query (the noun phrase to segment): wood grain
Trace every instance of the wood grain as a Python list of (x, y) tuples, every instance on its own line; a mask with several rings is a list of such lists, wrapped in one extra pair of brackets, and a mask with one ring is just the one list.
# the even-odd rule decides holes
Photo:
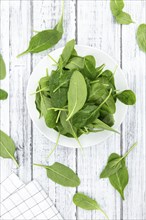
[[(0, 177), (7, 176), (13, 171), (19, 174), (20, 178), (25, 182), (29, 182), (33, 178), (37, 179), (57, 207), (64, 219), (69, 220), (75, 220), (104, 219), (103, 215), (95, 211), (87, 211), (76, 208), (72, 201), (72, 196), (78, 191), (83, 192), (96, 199), (108, 215), (111, 220), (145, 220), (146, 216), (145, 205), (146, 207), (145, 192), (146, 182), (145, 175), (146, 160), (145, 147), (145, 130), (146, 108), (145, 102), (146, 98), (146, 55), (140, 51), (136, 43), (135, 34), (137, 28), (140, 23), (146, 23), (146, 0), (141, 0), (125, 1), (125, 11), (129, 12), (136, 23), (129, 25), (118, 25), (115, 21), (110, 11), (109, 0), (94, 0), (90, 1), (86, 0), (69, 0), (65, 1), (64, 31), (63, 39), (54, 47), (57, 48), (64, 46), (67, 41), (76, 37), (77, 44), (88, 45), (103, 50), (115, 59), (122, 68), (128, 81), (129, 87), (136, 92), (137, 98), (136, 107), (130, 106), (123, 124), (121, 127), (121, 135), (113, 135), (103, 143), (84, 150), (84, 155), (80, 150), (70, 149), (59, 146), (50, 158), (46, 158), (54, 144), (42, 135), (33, 125), (28, 114), (26, 105), (25, 94), (28, 80), (31, 73), (39, 61), (53, 49), (37, 54), (31, 55), (29, 54), (16, 60), (16, 56), (27, 48), (30, 37), (34, 34), (33, 30), (40, 30), (52, 28), (57, 22), (61, 14), (61, 1), (57, 0), (49, 0), (25, 1), (17, 0), (5, 1), (1, 0), (0, 5), (1, 30), (0, 37), (0, 48), (6, 63), (7, 69), (7, 78), (1, 82), (1, 86), (9, 91), (9, 99), (0, 103), (1, 117), (1, 129), (11, 135), (18, 147), (17, 156), (21, 167), (16, 171), (14, 164), (9, 160), (0, 159), (1, 171)], [(99, 178), (100, 173), (106, 163), (108, 157), (112, 152), (123, 153), (137, 140), (138, 145), (130, 155), (127, 160), (127, 164), (129, 172), (129, 183), (125, 191), (125, 196), (126, 200), (122, 202), (118, 193), (112, 187), (107, 179), (101, 180)], [(81, 184), (77, 189), (67, 188), (58, 185), (47, 179), (45, 170), (37, 167), (33, 167), (33, 163), (51, 164), (56, 161), (61, 162), (70, 167), (77, 172), (81, 180)]]

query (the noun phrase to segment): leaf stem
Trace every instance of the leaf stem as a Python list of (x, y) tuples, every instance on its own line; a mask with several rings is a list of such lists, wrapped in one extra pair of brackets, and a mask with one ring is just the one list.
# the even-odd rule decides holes
[[(106, 218), (107, 219), (109, 220), (109, 218), (105, 212), (100, 208), (100, 210), (102, 213)], [(98, 208), (98, 210), (99, 210), (99, 209)]]
[(52, 107), (47, 109), (48, 110), (61, 111), (69, 111), (67, 109), (59, 108)]
[(41, 92), (46, 88), (48, 87), (43, 87), (45, 88), (40, 89), (37, 91), (30, 94), (30, 95), (34, 95)]
[(138, 142), (134, 143), (128, 151), (123, 155), (122, 159), (126, 158), (130, 152), (134, 149), (137, 144), (137, 143)]
[(108, 95), (104, 101), (98, 106), (97, 110), (99, 110), (102, 106), (109, 98), (112, 92), (112, 89), (110, 89), (110, 91)]
[(57, 61), (49, 54), (48, 55), (48, 56), (54, 63), (58, 65)]
[(59, 133), (57, 138), (56, 143), (50, 152), (47, 158), (49, 158), (55, 150), (57, 148), (60, 136), (60, 133)]

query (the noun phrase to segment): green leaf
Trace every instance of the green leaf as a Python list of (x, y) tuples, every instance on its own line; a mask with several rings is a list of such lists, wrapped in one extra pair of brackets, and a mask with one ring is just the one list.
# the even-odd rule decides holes
[(92, 56), (86, 56), (84, 59), (84, 68), (83, 72), (84, 76), (85, 76), (90, 79), (92, 80), (96, 78), (96, 71), (95, 64), (96, 66), (95, 58)]
[(137, 30), (136, 36), (138, 45), (141, 50), (145, 52), (146, 52), (146, 24), (143, 24), (139, 25), (139, 26)]
[(136, 102), (136, 97), (133, 91), (129, 90), (125, 90), (115, 96), (123, 103), (127, 105), (134, 105)]
[(116, 108), (115, 101), (112, 95), (110, 95), (110, 96), (106, 102), (102, 107), (102, 110), (104, 110), (111, 114), (114, 114), (116, 112)]
[(19, 166), (14, 155), (16, 148), (14, 141), (10, 138), (7, 134), (0, 130), (0, 157), (7, 158), (9, 158), (13, 160), (17, 167)]
[(71, 74), (68, 74), (68, 71), (65, 75), (61, 74), (63, 75), (61, 76), (59, 71), (52, 71), (52, 73), (50, 77), (49, 86), (50, 90), (51, 102), (53, 107), (60, 108), (64, 107), (67, 103), (67, 93), (68, 89), (67, 87), (69, 83), (69, 80), (71, 76)]
[(60, 122), (61, 122), (63, 129), (64, 127), (63, 131), (63, 135), (65, 132), (65, 134), (69, 133), (68, 134), (72, 135), (72, 138), (73, 136), (76, 140), (77, 139), (76, 130), (70, 121), (67, 121), (67, 113), (65, 112), (61, 112), (60, 118)]
[(119, 132), (114, 129), (106, 124), (102, 121), (100, 119), (96, 119), (93, 124), (94, 129), (95, 128), (99, 128), (105, 130), (114, 132), (119, 134)]
[(0, 55), (0, 80), (3, 80), (6, 76), (6, 68), (5, 63), (1, 54)]
[[(93, 105), (88, 105), (86, 106), (82, 109), (79, 111), (73, 116), (71, 121), (74, 126), (78, 128), (83, 127), (90, 123), (92, 123), (92, 113), (94, 113), (97, 108), (97, 106)], [(97, 112), (96, 117), (99, 115), (99, 110), (98, 113)], [(94, 119), (93, 120), (94, 122)]]
[(0, 90), (0, 100), (4, 100), (7, 99), (8, 95), (8, 94), (5, 90), (1, 89)]
[(109, 158), (106, 166), (100, 175), (100, 178), (106, 178), (116, 173), (122, 166), (122, 157), (119, 155), (115, 153), (112, 153)]
[(86, 101), (87, 95), (87, 88), (85, 80), (81, 73), (79, 71), (75, 71), (72, 76), (70, 82), (68, 93), (68, 112), (69, 112), (67, 120), (68, 120), (76, 113), (82, 108)]
[(121, 11), (116, 17), (116, 21), (120, 24), (127, 24), (134, 23), (131, 17), (128, 13), (124, 12)]
[(107, 96), (108, 94), (108, 91), (107, 91), (105, 86), (98, 82), (91, 85), (89, 96), (88, 99), (89, 102), (94, 102), (99, 105), (99, 103), (100, 105)]
[(63, 13), (61, 17), (61, 18), (58, 23), (54, 28), (55, 29), (45, 30), (44, 30), (38, 33), (34, 36), (31, 39), (27, 50), (17, 56), (18, 57), (19, 57), (30, 52), (31, 53), (36, 53), (41, 52), (45, 50), (49, 49), (58, 43), (61, 38), (62, 38), (63, 32)]
[(66, 65), (70, 58), (74, 50), (75, 42), (74, 38), (73, 40), (72, 40), (68, 42), (67, 43), (65, 46), (61, 55), (62, 63), (62, 67), (66, 66)]
[(129, 178), (128, 171), (126, 166), (122, 166), (122, 168), (118, 170), (115, 174), (110, 176), (109, 178), (110, 182), (115, 189), (119, 192), (123, 200), (124, 200), (124, 190), (126, 186), (128, 183)]
[(108, 217), (105, 212), (101, 209), (100, 205), (94, 200), (91, 198), (87, 196), (82, 193), (76, 193), (73, 197), (73, 201), (76, 206), (86, 210), (98, 210), (102, 212), (107, 219), (108, 219)]
[(65, 67), (66, 69), (73, 70), (79, 70), (79, 71), (83, 69), (84, 67), (84, 58), (80, 57), (74, 57), (70, 59), (68, 63)]
[(121, 12), (124, 7), (124, 1), (122, 0), (110, 0), (110, 7), (113, 15), (116, 16)]
[(96, 68), (96, 77), (98, 77), (102, 72), (105, 66), (105, 64), (102, 64), (102, 65)]
[(106, 124), (111, 127), (113, 126), (115, 121), (114, 120), (113, 114), (111, 114), (105, 111), (101, 110), (100, 111), (100, 115), (99, 119)]
[(33, 165), (40, 166), (46, 169), (48, 178), (55, 182), (55, 183), (59, 184), (63, 186), (70, 187), (76, 187), (80, 185), (80, 180), (78, 176), (77, 176), (73, 170), (66, 166), (60, 163), (56, 162), (53, 165), (49, 166), (47, 166), (39, 164), (35, 164)]

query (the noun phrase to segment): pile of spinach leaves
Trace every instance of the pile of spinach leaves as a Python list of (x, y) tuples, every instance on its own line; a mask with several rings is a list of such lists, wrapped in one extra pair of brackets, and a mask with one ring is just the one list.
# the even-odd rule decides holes
[(116, 103), (117, 99), (127, 105), (131, 105), (135, 104), (136, 100), (135, 94), (131, 90), (119, 91), (117, 93), (114, 77), (114, 73), (109, 70), (104, 70), (105, 65), (104, 64), (96, 68), (96, 63), (95, 59), (91, 54), (84, 57), (78, 55), (75, 49), (75, 40), (71, 40), (66, 45), (60, 57), (58, 62), (56, 62), (57, 68), (51, 72), (51, 75), (48, 74), (40, 79), (36, 93), (36, 97), (35, 101), (36, 107), (40, 114), (40, 117), (44, 117), (46, 125), (50, 128), (52, 128), (59, 132), (59, 133), (68, 137), (73, 137), (76, 139), (83, 134), (87, 134), (91, 132), (99, 132), (105, 130), (116, 132), (112, 127), (114, 124), (114, 115), (116, 111)]

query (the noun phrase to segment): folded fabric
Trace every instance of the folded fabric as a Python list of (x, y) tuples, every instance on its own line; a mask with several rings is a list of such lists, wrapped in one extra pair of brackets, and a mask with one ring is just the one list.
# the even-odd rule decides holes
[[(61, 216), (51, 201), (38, 183), (34, 180), (25, 186), (18, 181), (14, 181), (15, 177), (14, 173), (12, 177), (12, 175), (4, 182), (6, 183), (13, 184), (15, 185), (15, 189), (11, 187), (10, 186), (11, 190), (9, 190), (10, 194), (10, 196), (6, 198), (6, 196), (3, 196), (3, 200), (0, 205), (1, 207), (1, 219), (20, 219), (18, 220), (24, 219), (28, 220), (29, 219), (41, 219), (41, 220), (45, 219), (50, 220), (48, 219), (55, 220), (62, 220)], [(7, 185), (6, 184), (5, 189), (6, 190), (7, 189)], [(11, 181), (12, 180), (15, 182), (11, 183)], [(15, 178), (18, 180), (18, 177)], [(1, 185), (4, 183), (3, 181)], [(13, 195), (12, 193), (13, 190)]]

